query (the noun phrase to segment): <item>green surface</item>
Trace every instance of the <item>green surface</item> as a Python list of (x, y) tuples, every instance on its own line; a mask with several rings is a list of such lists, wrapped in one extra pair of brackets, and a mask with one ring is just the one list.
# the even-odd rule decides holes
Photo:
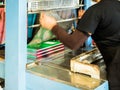
[(60, 41), (56, 40), (49, 40), (41, 43), (37, 43), (32, 45), (28, 45), (27, 47), (27, 51), (30, 52), (36, 52), (38, 50), (42, 50), (52, 47), (62, 44)]

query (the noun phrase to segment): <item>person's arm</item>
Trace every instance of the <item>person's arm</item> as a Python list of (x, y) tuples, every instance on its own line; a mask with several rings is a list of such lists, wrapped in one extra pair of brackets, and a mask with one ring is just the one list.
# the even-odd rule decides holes
[(64, 29), (57, 25), (56, 25), (52, 28), (52, 32), (56, 35), (57, 39), (58, 39), (65, 45), (71, 49), (75, 49), (73, 50), (80, 48), (80, 46), (82, 46), (88, 37), (86, 34), (77, 30), (75, 30), (72, 34), (68, 34)]
[(63, 44), (71, 49), (77, 49), (81, 46), (82, 46), (85, 41), (88, 37), (88, 35), (84, 33), (77, 30), (75, 30), (72, 34), (68, 34), (64, 29), (59, 26), (58, 25), (54, 17), (47, 16), (45, 13), (41, 13), (40, 22), (41, 26), (50, 30), (52, 30), (52, 31), (56, 36)]

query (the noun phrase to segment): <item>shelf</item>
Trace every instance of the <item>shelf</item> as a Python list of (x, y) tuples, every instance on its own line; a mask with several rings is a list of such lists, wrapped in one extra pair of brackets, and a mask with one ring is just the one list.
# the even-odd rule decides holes
[(60, 9), (58, 10), (71, 9), (76, 9), (80, 7), (83, 7), (85, 5), (81, 4), (80, 5), (74, 6), (65, 6), (59, 7), (47, 8), (34, 8), (28, 9), (28, 14), (39, 13), (42, 11), (57, 10)]
[(69, 8), (67, 9), (72, 8), (77, 8), (81, 6), (82, 6), (84, 5), (79, 5), (79, 0), (28, 0), (28, 11), (33, 11), (46, 10), (58, 9)]
[[(58, 13), (62, 11), (65, 13), (61, 13), (65, 16), (66, 14), (65, 10), (74, 10), (73, 12), (78, 8), (85, 6), (86, 5), (82, 4), (83, 1), (80, 2), (79, 0), (68, 0), (70, 1), (66, 0), (58, 0), (60, 1), (56, 0), (27, 0), (28, 7), (27, 9), (27, 13), (30, 14), (39, 14), (43, 11), (47, 12), (48, 14), (48, 15), (52, 16), (56, 18), (58, 24), (59, 23), (73, 21), (78, 19), (79, 18), (75, 16), (78, 16), (74, 13), (70, 13), (75, 15), (71, 16), (68, 17), (70, 18), (61, 18), (61, 15), (59, 14)], [(38, 27), (40, 26), (39, 22), (38, 24), (28, 26), (28, 28), (33, 28)]]
[(0, 7), (5, 7), (5, 4), (0, 4)]

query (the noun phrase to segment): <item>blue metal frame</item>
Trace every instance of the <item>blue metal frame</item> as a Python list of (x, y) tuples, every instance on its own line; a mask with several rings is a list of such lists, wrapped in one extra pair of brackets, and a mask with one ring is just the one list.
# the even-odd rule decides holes
[(27, 50), (26, 48), (27, 44), (27, 0), (6, 0), (6, 34), (5, 55), (5, 90), (26, 90), (26, 71), (27, 53), (26, 54)]

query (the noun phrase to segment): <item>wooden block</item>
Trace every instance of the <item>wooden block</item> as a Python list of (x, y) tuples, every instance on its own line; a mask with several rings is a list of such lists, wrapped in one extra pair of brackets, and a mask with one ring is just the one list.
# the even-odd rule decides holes
[(85, 63), (81, 62), (77, 60), (72, 59), (70, 63), (71, 69), (71, 71), (81, 73), (88, 75), (89, 75), (93, 78), (100, 79), (100, 70), (98, 66), (93, 64)]

